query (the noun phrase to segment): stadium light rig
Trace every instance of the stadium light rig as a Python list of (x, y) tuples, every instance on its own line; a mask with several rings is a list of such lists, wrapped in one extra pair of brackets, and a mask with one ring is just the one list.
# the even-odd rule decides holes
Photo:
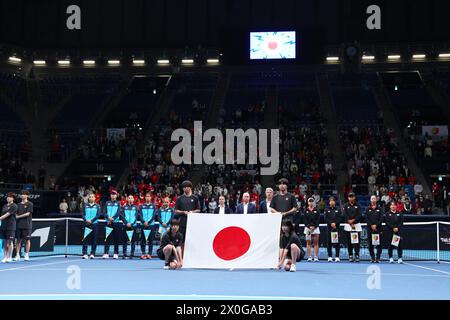
[(157, 64), (162, 65), (167, 65), (171, 62), (167, 59), (158, 59), (157, 62)]
[(207, 59), (207, 63), (210, 64), (217, 64), (219, 63), (219, 59), (215, 58), (210, 58), (212, 59)]
[(83, 63), (83, 65), (88, 66), (94, 66), (96, 64), (95, 60), (84, 60)]
[(145, 65), (145, 60), (143, 59), (133, 59), (133, 65)]
[(33, 63), (35, 66), (44, 66), (46, 65), (46, 61), (44, 60), (34, 60)]
[(437, 56), (440, 58), (450, 58), (450, 53), (441, 53)]
[(71, 60), (67, 60), (68, 59), (64, 60), (59, 60), (57, 61), (58, 65), (63, 66), (69, 66), (71, 62), (69, 61)]
[(112, 59), (114, 60), (109, 60), (107, 61), (108, 65), (115, 66), (121, 65), (120, 64), (120, 60), (116, 60)]
[(412, 58), (415, 59), (425, 59), (426, 57), (426, 55), (424, 54), (413, 54)]
[(15, 56), (10, 56), (9, 59), (10, 62), (16, 63), (20, 63), (22, 60), (22, 59)]
[(182, 59), (182, 64), (193, 64), (194, 62), (194, 60), (192, 59)]
[(325, 59), (329, 62), (337, 62), (339, 61), (339, 57), (334, 56), (330, 56)]
[(391, 54), (393, 55), (388, 55), (388, 60), (397, 60), (401, 59), (401, 56), (397, 54)]
[(375, 56), (371, 55), (363, 55), (362, 58), (362, 60), (367, 61), (371, 61), (375, 60)]

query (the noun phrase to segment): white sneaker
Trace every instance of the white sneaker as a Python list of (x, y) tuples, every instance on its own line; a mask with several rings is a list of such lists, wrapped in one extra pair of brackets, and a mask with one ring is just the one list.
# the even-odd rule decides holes
[(89, 259), (94, 259), (95, 257), (95, 256), (91, 254), (89, 257)]
[(30, 261), (30, 259), (29, 254), (25, 254), (24, 260), (26, 261)]
[(309, 262), (313, 261), (312, 260), (312, 257), (310, 257), (306, 260)]
[(89, 259), (88, 255), (84, 255), (83, 254), (82, 259)]
[(318, 257), (314, 257), (314, 262), (318, 262), (319, 260), (319, 258)]
[(399, 263), (397, 264), (402, 264), (403, 262), (402, 258), (399, 258), (397, 262)]
[(102, 259), (109, 259), (109, 255), (108, 254), (104, 254), (102, 257)]
[(7, 259), (6, 262), (8, 263), (12, 263), (13, 261), (13, 259), (11, 257)]
[(328, 260), (328, 262), (333, 262), (333, 258), (331, 257), (329, 257)]
[(20, 255), (16, 255), (16, 258), (15, 256), (14, 261), (20, 261)]
[(118, 258), (118, 254), (114, 254), (113, 256), (114, 257), (112, 258), (117, 260)]
[(7, 261), (7, 259), (5, 258), (1, 260), (1, 263), (6, 263)]
[(289, 271), (292, 272), (296, 272), (296, 268), (295, 264), (291, 264), (290, 269)]
[(168, 264), (166, 267), (166, 264), (163, 268), (164, 270), (168, 270), (169, 268)]
[(393, 264), (394, 263), (394, 259), (392, 258), (390, 258), (389, 261), (390, 264)]
[(340, 262), (340, 258), (338, 257), (336, 257), (335, 260), (335, 262)]

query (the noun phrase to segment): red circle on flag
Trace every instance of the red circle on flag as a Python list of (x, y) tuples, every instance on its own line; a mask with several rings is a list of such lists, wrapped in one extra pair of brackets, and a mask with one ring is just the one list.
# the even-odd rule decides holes
[(269, 49), (274, 50), (278, 47), (278, 43), (275, 41), (270, 41), (268, 44)]
[(213, 241), (213, 249), (216, 255), (220, 258), (224, 260), (233, 260), (238, 258), (243, 255), (249, 250), (251, 242), (250, 236), (245, 230), (239, 227), (233, 226), (222, 229), (222, 230), (217, 233)]

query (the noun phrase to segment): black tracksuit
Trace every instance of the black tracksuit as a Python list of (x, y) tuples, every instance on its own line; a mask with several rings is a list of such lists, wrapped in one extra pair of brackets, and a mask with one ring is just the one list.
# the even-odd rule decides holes
[[(325, 209), (325, 220), (327, 224), (327, 237), (328, 235), (327, 249), (328, 257), (332, 257), (332, 247), (334, 246), (336, 254), (336, 257), (339, 258), (340, 250), (340, 241), (337, 243), (332, 243), (331, 237), (331, 233), (334, 232), (338, 232), (339, 235), (340, 225), (340, 224), (342, 220), (342, 216), (340, 210), (335, 207), (333, 208), (330, 207)], [(331, 225), (333, 223), (337, 224), (335, 229), (333, 229)]]
[(317, 209), (309, 210), (309, 208), (306, 208), (304, 211), (303, 217), (305, 226), (306, 227), (308, 228), (312, 226), (316, 228), (319, 228), (320, 220), (320, 213)]
[[(344, 223), (348, 223), (348, 220), (352, 220), (355, 219), (354, 225), (355, 224), (360, 223), (362, 216), (361, 218), (360, 206), (355, 202), (352, 206), (349, 202), (345, 204), (342, 210), (343, 210)], [(346, 232), (347, 234), (347, 239), (348, 251), (349, 257), (354, 255), (353, 254), (353, 250), (354, 248), (355, 255), (359, 257), (360, 249), (360, 241), (356, 244), (352, 244), (351, 241), (351, 233), (353, 232)]]
[[(402, 258), (403, 248), (403, 238), (401, 234), (401, 230), (403, 225), (404, 218), (402, 213), (393, 213), (390, 211), (386, 213), (385, 218), (386, 223), (387, 227), (387, 234), (389, 242), (388, 252), (389, 258), (393, 258), (393, 249), (397, 247), (393, 246), (392, 247), (391, 241), (392, 243), (392, 238), (394, 234), (401, 237), (401, 239), (397, 248), (398, 258)], [(398, 232), (394, 232), (393, 230), (394, 228), (398, 228)]]
[[(380, 259), (382, 253), (382, 249), (381, 240), (380, 241), (380, 245), (377, 245), (377, 252), (375, 257), (374, 246), (372, 243), (372, 234), (379, 234), (381, 239), (382, 228), (382, 224), (384, 217), (383, 211), (381, 207), (377, 206), (374, 209), (370, 206), (366, 208), (365, 215), (365, 220), (367, 224), (367, 228), (369, 248), (369, 252), (372, 260)], [(372, 225), (376, 225), (376, 230), (372, 230)]]

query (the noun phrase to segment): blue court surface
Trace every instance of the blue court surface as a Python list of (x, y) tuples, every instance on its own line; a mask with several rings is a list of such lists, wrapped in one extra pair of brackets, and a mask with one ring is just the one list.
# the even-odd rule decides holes
[(266, 300), (281, 299), (422, 299), (450, 299), (450, 264), (446, 262), (406, 262), (402, 265), (383, 263), (374, 265), (367, 262), (351, 263), (344, 261), (340, 263), (316, 262), (301, 262), (297, 264), (297, 273), (292, 273), (279, 270), (207, 270), (201, 269), (163, 270), (163, 262), (159, 260), (83, 260), (78, 257), (36, 257), (30, 262), (23, 261), (0, 265), (0, 299), (122, 299), (217, 300), (262, 299)]

